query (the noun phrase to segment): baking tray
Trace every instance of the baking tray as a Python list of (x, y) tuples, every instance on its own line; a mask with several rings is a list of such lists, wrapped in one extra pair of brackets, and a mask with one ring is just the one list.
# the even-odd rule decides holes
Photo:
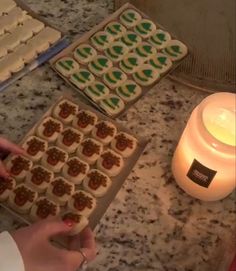
[[(119, 113), (113, 115), (109, 115), (95, 102), (81, 90), (71, 83), (68, 78), (64, 76), (59, 72), (56, 69), (54, 65), (56, 61), (65, 56), (70, 56), (77, 46), (81, 44), (86, 42), (88, 44), (92, 45), (89, 39), (97, 32), (104, 29), (107, 24), (113, 21), (117, 21), (120, 22), (119, 16), (126, 10), (130, 8), (136, 10), (142, 17), (153, 21), (152, 19), (133, 5), (129, 3), (126, 3), (120, 8), (115, 12), (93, 28), (88, 32), (81, 37), (76, 35), (74, 42), (70, 46), (66, 48), (57, 55), (50, 60), (50, 64), (53, 70), (57, 72), (69, 85), (81, 95), (87, 99), (91, 104), (104, 114), (108, 115), (109, 117), (114, 118), (120, 117), (133, 105), (158, 83), (161, 79), (165, 77), (179, 66), (186, 58), (191, 52), (191, 48), (184, 42), (184, 43), (188, 48), (188, 54), (183, 58), (179, 61), (173, 62), (173, 66), (167, 73), (163, 74), (159, 80), (147, 87), (142, 87), (141, 85), (142, 90), (142, 94), (136, 99), (130, 102), (125, 104), (125, 109)], [(157, 28), (166, 31), (171, 35), (172, 39), (176, 39), (182, 41), (175, 36), (175, 35), (170, 32), (164, 27), (158, 23), (154, 22), (156, 24)], [(94, 75), (96, 80), (104, 82), (101, 78)], [(126, 74), (129, 79), (133, 80), (132, 75)], [(118, 67), (119, 62), (115, 64), (113, 61), (113, 67)], [(104, 55), (104, 52), (99, 51), (99, 55)], [(83, 68), (88, 65), (79, 64)], [(133, 27), (128, 30), (133, 30)], [(147, 41), (144, 38), (143, 41)], [(129, 51), (133, 53), (133, 50)], [(114, 94), (114, 91), (110, 92)]]
[[(99, 120), (106, 120), (111, 122), (117, 127), (118, 131), (123, 131), (128, 133), (134, 136), (138, 141), (137, 148), (130, 158), (124, 158), (125, 163), (123, 169), (119, 175), (115, 177), (111, 177), (112, 184), (107, 193), (101, 198), (97, 198), (97, 206), (96, 208), (89, 218), (89, 226), (94, 229), (119, 191), (133, 168), (144, 150), (148, 142), (145, 138), (139, 136), (131, 132), (119, 123), (114, 121), (100, 113), (96, 111), (88, 105), (80, 102), (78, 97), (72, 99), (70, 95), (66, 94), (61, 97), (58, 100), (54, 105), (52, 105), (40, 119), (29, 131), (19, 143), (19, 146), (30, 136), (35, 134), (35, 130), (38, 124), (46, 117), (50, 116), (53, 108), (55, 105), (64, 99), (70, 100), (74, 103), (78, 104), (80, 109), (88, 110), (96, 114)], [(7, 205), (7, 203), (2, 202), (0, 205), (2, 206), (17, 218), (23, 222), (29, 225), (32, 223), (29, 215), (22, 215), (16, 212)], [(5, 158), (5, 162), (9, 159), (11, 155)], [(33, 161), (34, 165), (40, 164), (40, 162), (34, 162)], [(76, 185), (76, 190), (80, 188), (80, 185)], [(55, 144), (49, 143), (49, 146), (53, 146)], [(61, 176), (59, 174), (55, 174), (55, 177)], [(64, 128), (69, 126), (63, 124)], [(90, 169), (95, 167), (91, 166)], [(106, 149), (105, 145), (103, 149)], [(64, 211), (62, 207), (62, 213)], [(87, 136), (83, 137), (86, 138)]]
[(42, 18), (21, 0), (14, 0), (19, 7), (24, 10), (27, 11), (30, 16), (42, 22), (47, 26), (52, 28), (60, 32), (62, 36), (61, 37), (55, 44), (51, 45), (49, 49), (44, 52), (40, 54), (39, 54), (37, 58), (27, 65), (21, 70), (19, 72), (15, 73), (8, 79), (7, 80), (0, 83), (0, 92), (4, 90), (7, 87), (33, 70), (47, 61), (69, 45), (69, 42), (66, 36), (62, 31), (48, 23), (47, 21)]

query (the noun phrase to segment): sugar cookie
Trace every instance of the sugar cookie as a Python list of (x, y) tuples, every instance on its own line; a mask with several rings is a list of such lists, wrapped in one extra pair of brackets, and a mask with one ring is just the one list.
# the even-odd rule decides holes
[(137, 54), (133, 53), (128, 53), (119, 64), (121, 69), (128, 74), (131, 74), (137, 71), (139, 67), (143, 64), (143, 58), (139, 57)]
[(167, 45), (162, 51), (162, 53), (163, 53), (169, 57), (172, 61), (176, 61), (180, 60), (186, 56), (188, 52), (186, 45), (181, 42), (177, 40), (170, 40)]
[(129, 31), (125, 34), (125, 35), (120, 38), (120, 41), (126, 45), (129, 49), (129, 50), (133, 50), (135, 48), (142, 42), (142, 38), (137, 34), (135, 32)]
[(62, 131), (63, 130), (63, 126), (61, 122), (51, 117), (46, 117), (39, 125), (36, 129), (36, 132), (38, 136), (50, 142), (54, 142)]
[(160, 79), (160, 75), (159, 71), (149, 64), (144, 64), (137, 72), (133, 74), (134, 79), (139, 85), (143, 86), (147, 86), (152, 85), (152, 84)]
[(114, 37), (108, 33), (104, 31), (99, 31), (91, 37), (91, 41), (94, 46), (97, 50), (103, 50), (109, 47), (109, 46), (114, 39)]
[(117, 39), (119, 38), (126, 33), (127, 30), (126, 29), (123, 25), (118, 22), (113, 22), (115, 21), (111, 22), (105, 27), (105, 31), (107, 32), (115, 38), (113, 39)]
[(97, 117), (93, 112), (86, 110), (80, 110), (78, 114), (74, 117), (72, 124), (75, 128), (80, 130), (82, 133), (87, 134), (92, 130), (94, 126), (97, 122), (98, 118)]
[(66, 76), (66, 77), (71, 75), (77, 71), (80, 67), (79, 63), (74, 59), (70, 57), (63, 57), (58, 60), (57, 61), (55, 65), (56, 70), (60, 72), (62, 75)]
[(108, 121), (101, 121), (97, 123), (92, 131), (92, 135), (95, 139), (99, 141), (105, 145), (109, 144), (115, 136), (117, 132), (117, 130), (116, 126), (112, 123)]
[(125, 105), (123, 101), (119, 96), (111, 94), (112, 95), (109, 95), (104, 99), (99, 102), (100, 105), (102, 109), (103, 109), (110, 115), (115, 115), (123, 111), (125, 107)]
[(46, 141), (39, 138), (35, 136), (29, 136), (25, 141), (22, 147), (26, 150), (27, 155), (29, 155), (31, 159), (31, 160), (36, 161), (40, 160), (44, 153), (47, 149), (48, 148), (48, 144)]
[(82, 64), (86, 64), (91, 61), (97, 56), (97, 52), (91, 45), (87, 44), (81, 44), (76, 48), (75, 48), (74, 52), (74, 56), (77, 61)]
[(105, 56), (101, 55), (98, 55), (94, 60), (90, 62), (88, 66), (91, 72), (98, 76), (102, 76), (105, 73), (113, 66), (112, 61)]
[(121, 155), (126, 158), (131, 156), (133, 154), (137, 147), (137, 139), (134, 137), (124, 132), (119, 132), (112, 141), (111, 144), (111, 148)]
[(67, 124), (71, 123), (74, 117), (78, 112), (79, 108), (79, 106), (72, 102), (66, 99), (64, 99), (61, 101), (54, 107), (53, 112), (53, 117), (57, 118), (65, 124)]
[(121, 97), (125, 102), (130, 102), (136, 99), (142, 94), (142, 90), (140, 86), (138, 84), (131, 80), (128, 80), (125, 82), (119, 87), (116, 90), (117, 95)]
[(69, 79), (72, 83), (80, 89), (84, 89), (86, 87), (90, 85), (95, 81), (95, 77), (94, 76), (89, 70), (85, 69), (79, 69), (79, 70), (72, 74)]
[(64, 150), (69, 153), (71, 153), (75, 152), (75, 151), (81, 142), (83, 138), (83, 134), (77, 130), (69, 127), (68, 127), (63, 130), (63, 131), (59, 136), (56, 143), (58, 147), (62, 148)]
[(8, 198), (11, 192), (12, 191), (13, 191), (16, 185), (16, 181), (12, 178), (7, 178), (7, 179), (0, 177), (0, 202), (6, 201)]
[(94, 83), (93, 83), (84, 90), (84, 91), (92, 100), (96, 102), (106, 97), (110, 92), (107, 86), (103, 84), (104, 83), (98, 81), (94, 81)]
[(127, 76), (124, 72), (119, 69), (115, 67), (112, 67), (103, 77), (103, 79), (106, 85), (111, 88), (113, 89), (121, 85), (122, 85), (123, 82), (127, 80)]
[(167, 72), (171, 69), (172, 65), (172, 62), (169, 57), (161, 53), (158, 53), (156, 56), (151, 59), (150, 59), (149, 63), (162, 74)]
[(128, 10), (124, 11), (120, 17), (121, 22), (126, 26), (126, 27), (131, 28), (138, 24), (142, 18), (140, 14), (136, 11), (132, 9), (126, 9)]
[(148, 39), (149, 43), (150, 43), (158, 49), (163, 49), (168, 43), (171, 39), (171, 37), (169, 33), (160, 29), (159, 29)]
[(126, 45), (119, 41), (112, 43), (105, 51), (106, 56), (114, 62), (118, 62), (124, 58), (124, 57), (129, 51), (128, 47)]

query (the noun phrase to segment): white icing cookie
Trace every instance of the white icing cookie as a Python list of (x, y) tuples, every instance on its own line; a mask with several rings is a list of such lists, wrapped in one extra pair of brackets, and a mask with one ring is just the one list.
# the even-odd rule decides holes
[(14, 8), (16, 7), (16, 2), (12, 0), (1, 0), (0, 11), (0, 17), (3, 13), (7, 13), (9, 12)]
[(98, 160), (97, 162), (97, 166), (98, 168), (109, 176), (112, 177), (117, 176), (121, 171), (124, 166), (124, 161), (122, 157), (117, 153), (110, 149), (107, 149), (101, 156)]
[(12, 155), (8, 160), (7, 158), (6, 167), (7, 169), (10, 174), (18, 181), (23, 180), (25, 177), (28, 171), (32, 168), (33, 164), (28, 158), (18, 155)]
[(154, 47), (150, 44), (146, 42), (142, 42), (135, 50), (135, 52), (139, 57), (143, 59), (143, 61), (146, 61), (153, 57), (157, 54), (157, 51), (155, 47)]
[(71, 75), (77, 71), (78, 69), (79, 71), (80, 66), (77, 61), (70, 57), (63, 57), (56, 61), (55, 66), (56, 70), (60, 72), (63, 75), (67, 77)]
[(39, 138), (35, 136), (29, 136), (25, 141), (22, 147), (26, 150), (27, 156), (28, 154), (31, 159), (31, 160), (36, 161), (40, 160), (44, 153), (47, 149), (48, 148), (48, 144), (46, 141)]
[(128, 10), (124, 11), (120, 17), (121, 22), (128, 28), (131, 28), (138, 24), (142, 18), (140, 14), (136, 11), (132, 9), (126, 9)]
[(162, 53), (163, 53), (169, 57), (172, 61), (176, 61), (180, 60), (186, 56), (188, 52), (188, 47), (187, 49), (186, 45), (181, 42), (177, 40), (170, 40), (167, 45), (162, 51)]
[(129, 52), (129, 48), (126, 45), (119, 41), (112, 43), (105, 51), (106, 56), (114, 62), (118, 62), (123, 59), (125, 55)]
[(62, 172), (64, 177), (75, 184), (80, 184), (85, 177), (89, 170), (89, 165), (85, 162), (81, 160), (76, 157), (71, 157), (64, 166)]
[(94, 83), (93, 83), (84, 90), (84, 91), (92, 100), (96, 102), (99, 101), (107, 96), (110, 92), (110, 91), (107, 86), (103, 84), (104, 83), (98, 81), (94, 81)]
[(68, 154), (64, 151), (61, 149), (57, 147), (50, 147), (46, 152), (42, 158), (42, 162), (41, 160), (42, 165), (51, 171), (52, 171), (56, 173), (60, 172), (65, 163), (67, 162), (68, 158)]
[(63, 130), (63, 131), (59, 136), (56, 143), (57, 143), (57, 146), (61, 148), (67, 152), (68, 153), (72, 153), (76, 150), (83, 139), (83, 134), (77, 130), (69, 127), (68, 127)]
[(86, 217), (89, 217), (96, 207), (96, 200), (91, 194), (86, 192), (82, 190), (77, 190), (72, 197), (73, 198), (69, 201), (68, 205), (70, 209), (76, 211), (76, 213), (77, 213)]
[(125, 34), (127, 30), (126, 29), (123, 25), (118, 22), (112, 21), (114, 22), (110, 22), (105, 28), (106, 33), (107, 32), (115, 38), (113, 39), (118, 39)]
[(163, 49), (168, 43), (171, 39), (171, 37), (169, 33), (160, 29), (159, 29), (148, 39), (149, 43), (150, 43), (158, 49)]
[(29, 212), (33, 204), (37, 198), (38, 197), (38, 193), (29, 188), (22, 184), (18, 185), (17, 185), (13, 191), (11, 193), (9, 197), (9, 205), (13, 210), (19, 212), (17, 213), (25, 214)]
[(91, 165), (95, 163), (103, 151), (103, 145), (99, 142), (98, 141), (91, 138), (87, 138), (83, 140), (83, 141), (79, 146), (77, 151), (77, 155), (83, 160), (87, 162), (87, 163)]
[(154, 33), (156, 30), (156, 25), (150, 20), (146, 19), (142, 19), (135, 27), (134, 29), (136, 33), (140, 35), (141, 37), (145, 39), (149, 37), (154, 34)]
[(117, 132), (117, 130), (116, 126), (112, 123), (108, 121), (101, 121), (97, 123), (92, 131), (92, 136), (99, 141), (105, 145), (109, 144), (115, 136)]
[(69, 233), (70, 236), (72, 236), (76, 235), (80, 233), (88, 226), (89, 222), (87, 218), (86, 217), (76, 213), (77, 212), (67, 212), (63, 214), (62, 219), (64, 221), (68, 221), (73, 222), (73, 227), (71, 231)]
[(50, 142), (54, 142), (58, 137), (61, 132), (62, 132), (63, 128), (63, 124), (59, 121), (51, 117), (46, 117), (39, 125), (36, 130), (37, 135), (42, 138)]
[(58, 103), (53, 110), (53, 117), (57, 118), (65, 124), (67, 124), (71, 123), (75, 115), (78, 113), (79, 107), (78, 105), (66, 99), (64, 99)]
[(106, 194), (112, 183), (110, 178), (107, 175), (100, 171), (95, 169), (92, 169), (87, 175), (83, 182), (83, 186), (85, 190), (92, 194), (93, 196), (98, 197), (102, 197)]
[(106, 85), (111, 88), (114, 89), (119, 86), (124, 82), (127, 80), (127, 76), (124, 72), (119, 69), (115, 67), (112, 67), (103, 77), (103, 79)]
[(125, 35), (120, 38), (120, 41), (126, 45), (129, 49), (129, 50), (133, 50), (135, 48), (142, 42), (142, 38), (134, 32), (130, 31), (128, 31)]
[(80, 130), (82, 133), (86, 134), (90, 133), (90, 132), (93, 128), (95, 124), (96, 124), (98, 119), (96, 115), (92, 112), (87, 110), (80, 110), (78, 114), (74, 117), (72, 124), (75, 128)]
[(100, 101), (100, 104), (101, 108), (105, 110), (105, 112), (109, 114), (110, 115), (115, 115), (123, 111), (125, 107), (125, 105), (123, 101), (119, 96), (111, 94), (112, 95), (109, 95), (104, 99)]
[(134, 137), (124, 132), (119, 132), (112, 141), (111, 144), (111, 148), (121, 155), (125, 158), (129, 157), (133, 154), (137, 147), (137, 139)]
[(12, 191), (13, 191), (16, 185), (16, 181), (12, 178), (5, 179), (1, 177), (0, 178), (0, 202), (6, 201), (8, 198), (11, 192)]
[(155, 68), (149, 64), (144, 64), (137, 72), (133, 74), (133, 77), (134, 79), (139, 85), (144, 86), (149, 86), (151, 85), (160, 79), (160, 74), (157, 69), (153, 69)]
[(142, 94), (142, 90), (140, 86), (135, 83), (135, 82), (131, 80), (128, 80), (119, 87), (116, 90), (117, 95), (121, 97), (125, 102), (130, 102), (136, 99)]
[(160, 72), (160, 74), (163, 74), (167, 72), (171, 69), (172, 65), (172, 61), (169, 58), (169, 57), (161, 53), (159, 53), (154, 57), (148, 62), (152, 65), (152, 66)]
[(136, 54), (134, 53), (128, 53), (119, 64), (121, 69), (128, 74), (131, 74), (137, 71), (140, 66), (142, 65), (144, 60)]
[(33, 205), (30, 212), (30, 216), (32, 220), (33, 221), (37, 221), (49, 218), (56, 217), (59, 215), (60, 211), (60, 206), (54, 202), (50, 200), (45, 197), (41, 197), (37, 199)]
[(79, 69), (79, 70), (72, 74), (69, 79), (72, 83), (80, 89), (84, 89), (86, 87), (90, 85), (95, 81), (95, 77), (94, 76), (89, 70), (85, 69)]
[(53, 201), (57, 203), (61, 206), (64, 206), (70, 199), (73, 194), (74, 194), (75, 188), (74, 184), (61, 177), (58, 177), (53, 180), (47, 190), (47, 194)]
[(87, 44), (81, 44), (75, 49), (74, 53), (74, 57), (78, 62), (82, 64), (86, 64), (91, 61), (97, 56), (97, 52), (91, 45)]
[(94, 60), (90, 62), (88, 66), (91, 72), (98, 76), (102, 76), (105, 73), (113, 66), (112, 61), (105, 56), (101, 55), (98, 55)]
[(53, 172), (52, 172), (41, 166), (37, 165), (31, 169), (26, 176), (26, 184), (34, 190), (40, 193), (44, 192), (48, 187), (52, 180), (53, 180), (54, 176)]
[(114, 38), (113, 36), (108, 33), (104, 31), (99, 31), (91, 37), (91, 41), (94, 46), (97, 50), (101, 50), (101, 51), (109, 47), (109, 45), (113, 42)]

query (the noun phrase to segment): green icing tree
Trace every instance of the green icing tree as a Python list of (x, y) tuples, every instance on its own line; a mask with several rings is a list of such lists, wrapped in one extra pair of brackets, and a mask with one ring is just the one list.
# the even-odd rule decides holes
[(128, 58), (129, 63), (133, 66), (137, 66), (138, 65), (137, 60), (136, 58)]
[(133, 34), (128, 34), (128, 36), (129, 40), (133, 42), (137, 42), (137, 35)]
[(115, 24), (114, 27), (115, 30), (119, 32), (121, 31), (121, 25), (117, 24)]
[(82, 71), (80, 72), (82, 77), (86, 80), (89, 80), (90, 76), (90, 73), (86, 71)]
[(107, 36), (105, 35), (101, 35), (100, 38), (103, 42), (107, 42)]
[(151, 29), (151, 24), (147, 22), (143, 22), (145, 23), (142, 23), (142, 27), (147, 31), (150, 31)]
[(85, 53), (90, 55), (91, 53), (91, 48), (87, 47), (84, 48)]
[(176, 45), (172, 45), (174, 46), (171, 46), (171, 48), (174, 52), (179, 53), (181, 53), (180, 46)]
[(148, 69), (144, 70), (143, 71), (144, 75), (149, 78), (152, 78), (152, 74), (153, 74), (152, 70)]
[(119, 99), (114, 97), (112, 98), (110, 98), (111, 103), (115, 106), (118, 106), (119, 104)]
[(98, 63), (103, 67), (107, 67), (107, 65), (108, 59), (104, 58), (100, 58), (99, 60), (98, 58)]
[(130, 12), (130, 13), (127, 14), (129, 18), (130, 17), (133, 21), (135, 18), (135, 14)]
[(128, 85), (127, 84), (127, 88), (129, 92), (129, 93), (133, 93), (134, 95), (135, 91), (134, 90), (136, 89), (136, 85), (132, 84)]
[(113, 49), (114, 50), (116, 54), (120, 55), (123, 54), (123, 47), (119, 46), (114, 46)]
[(165, 57), (158, 57), (158, 61), (162, 64), (165, 65), (166, 63), (167, 58)]
[(166, 41), (165, 36), (165, 34), (161, 33), (160, 33), (155, 36), (157, 36), (159, 40), (164, 41)]
[(118, 80), (121, 80), (122, 74), (120, 71), (114, 71), (113, 73), (114, 77)]
[(151, 54), (152, 52), (152, 47), (148, 45), (144, 45), (143, 48), (148, 54)]
[(100, 84), (97, 84), (96, 86), (99, 91), (100, 92), (104, 93), (104, 87), (105, 89), (104, 85)]

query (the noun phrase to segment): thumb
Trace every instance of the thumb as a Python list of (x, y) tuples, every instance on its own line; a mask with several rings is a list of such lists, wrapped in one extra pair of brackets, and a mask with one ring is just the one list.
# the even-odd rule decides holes
[(39, 230), (42, 237), (49, 238), (58, 235), (66, 234), (70, 232), (72, 228), (73, 224), (69, 221), (63, 221), (59, 219), (46, 219), (41, 221), (34, 225), (39, 228), (37, 229)]

